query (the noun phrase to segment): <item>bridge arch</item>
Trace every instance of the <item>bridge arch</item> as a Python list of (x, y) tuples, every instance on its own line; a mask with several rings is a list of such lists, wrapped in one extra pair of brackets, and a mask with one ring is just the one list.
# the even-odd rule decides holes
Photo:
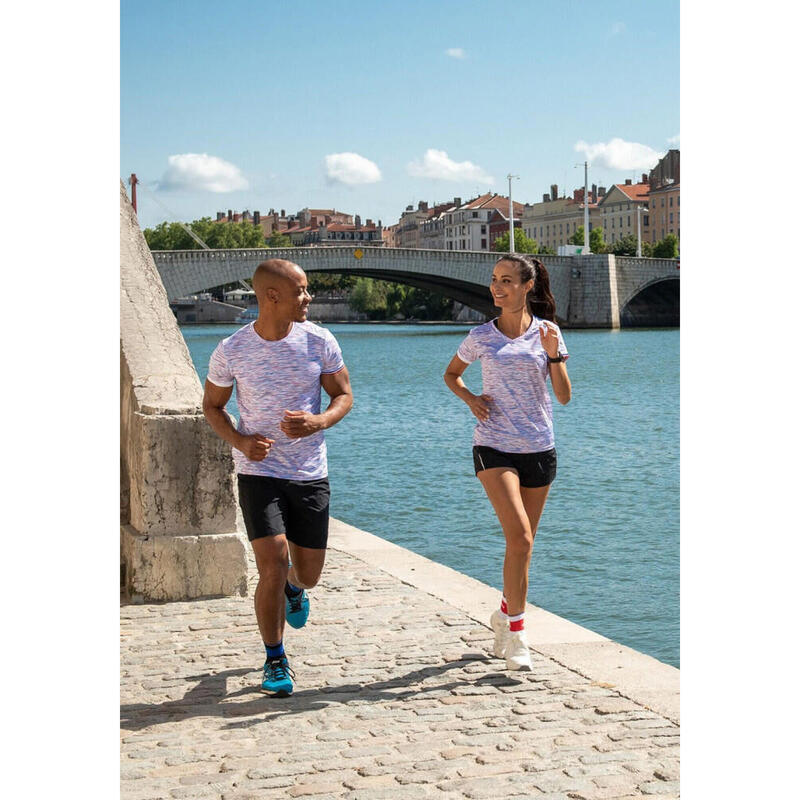
[(624, 328), (635, 327), (680, 327), (680, 282), (678, 276), (653, 279), (642, 286), (620, 307), (620, 326)]

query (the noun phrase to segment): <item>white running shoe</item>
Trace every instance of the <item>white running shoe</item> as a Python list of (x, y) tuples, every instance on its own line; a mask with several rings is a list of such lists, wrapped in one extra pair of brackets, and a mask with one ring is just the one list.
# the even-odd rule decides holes
[(525, 631), (524, 630), (513, 632), (509, 632), (509, 636), (505, 650), (506, 665), (508, 670), (523, 670), (532, 671), (532, 665), (530, 652)]
[(490, 625), (495, 634), (493, 650), (495, 657), (504, 659), (506, 647), (510, 634), (507, 618), (499, 609), (493, 612), (490, 618)]

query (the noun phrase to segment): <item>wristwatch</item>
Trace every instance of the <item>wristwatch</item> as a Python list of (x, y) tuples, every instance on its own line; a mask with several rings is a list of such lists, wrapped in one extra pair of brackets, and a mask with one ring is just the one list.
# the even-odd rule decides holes
[(564, 362), (564, 358), (559, 353), (556, 358), (551, 358), (548, 353), (547, 359), (548, 357), (548, 363), (559, 363)]

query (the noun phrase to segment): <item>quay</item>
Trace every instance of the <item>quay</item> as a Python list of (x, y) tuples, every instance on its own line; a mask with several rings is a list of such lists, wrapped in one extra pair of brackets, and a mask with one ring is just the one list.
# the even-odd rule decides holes
[(303, 631), (286, 631), (287, 652), (297, 676), (293, 696), (279, 700), (260, 693), (260, 666), (265, 658), (251, 601), (257, 573), (236, 506), (231, 451), (211, 430), (202, 414), (202, 390), (155, 265), (121, 183), (120, 226), (121, 307), (120, 311), (121, 553), (121, 797), (125, 800), (292, 798), (367, 800), (415, 798), (543, 798), (547, 800), (627, 800), (655, 795), (665, 798), (679, 797), (679, 670), (531, 605), (525, 614), (535, 669), (527, 673), (508, 672), (490, 653), (493, 636), (487, 620), (500, 592), (342, 521), (332, 521), (327, 563), (320, 584), (310, 592), (312, 613)]
[(490, 654), (493, 635), (486, 622), (499, 597), (495, 589), (340, 521), (332, 521), (328, 559), (320, 585), (310, 592), (312, 612), (304, 630), (287, 630), (286, 647), (297, 678), (293, 696), (281, 700), (259, 692), (263, 654), (250, 596), (258, 576), (251, 558), (248, 572), (249, 596), (121, 606), (121, 796), (122, 800), (293, 798), (372, 800), (403, 798), (528, 798), (602, 800), (654, 796), (679, 797), (679, 671), (529, 604), (526, 615), (534, 666), (533, 673), (510, 672)]

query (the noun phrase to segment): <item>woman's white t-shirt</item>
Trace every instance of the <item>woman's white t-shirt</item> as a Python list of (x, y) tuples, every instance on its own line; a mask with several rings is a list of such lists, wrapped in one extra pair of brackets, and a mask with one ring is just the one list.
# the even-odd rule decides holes
[[(492, 447), (503, 452), (516, 453), (543, 452), (554, 448), (554, 439), (551, 398), (546, 383), (549, 372), (547, 354), (541, 342), (539, 328), (543, 321), (535, 316), (527, 332), (512, 340), (500, 331), (493, 320), (472, 328), (459, 347), (457, 353), (458, 358), (468, 364), (480, 358), (483, 383), (482, 393), (491, 396), (488, 421), (478, 421), (473, 436), (473, 445)], [(556, 326), (558, 332), (559, 354), (566, 359), (568, 355), (560, 329)]]

